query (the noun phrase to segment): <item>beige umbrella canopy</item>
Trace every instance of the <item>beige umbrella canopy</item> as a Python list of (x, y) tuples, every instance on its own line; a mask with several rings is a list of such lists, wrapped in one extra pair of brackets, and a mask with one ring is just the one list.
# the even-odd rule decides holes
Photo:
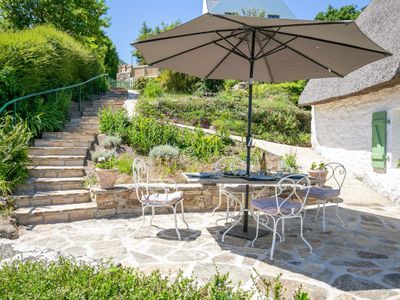
[(254, 80), (266, 82), (277, 82), (304, 79), (331, 77), (341, 77), (367, 64), (390, 55), (389, 53), (377, 45), (361, 32), (355, 23), (346, 21), (332, 22), (273, 19), (205, 14), (189, 22), (161, 34), (133, 44), (137, 49), (141, 51), (149, 65), (173, 70), (203, 78), (249, 80), (249, 61), (254, 60)]
[[(156, 36), (131, 44), (143, 54), (149, 65), (169, 69), (203, 78), (249, 80), (249, 95), (247, 145), (247, 177), (250, 173), (252, 101), (252, 90), (253, 80), (265, 82), (275, 82), (328, 77), (342, 77), (367, 64), (392, 55), (372, 41), (351, 21), (328, 22), (303, 20), (268, 19), (262, 18), (205, 14), (189, 22)], [(248, 229), (248, 204), (249, 189), (247, 185), (243, 231), (233, 230), (233, 235), (250, 239), (254, 239), (254, 231)]]

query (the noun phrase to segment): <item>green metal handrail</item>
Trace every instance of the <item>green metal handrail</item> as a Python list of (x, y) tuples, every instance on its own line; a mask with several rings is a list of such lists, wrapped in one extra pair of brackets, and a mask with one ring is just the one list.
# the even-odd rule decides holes
[(108, 78), (108, 83), (109, 81), (110, 86), (115, 87), (126, 88), (124, 89), (133, 90), (134, 88), (134, 81), (130, 80), (125, 80), (127, 81), (121, 80), (117, 80), (110, 78)]
[(79, 87), (79, 104), (78, 109), (82, 114), (81, 107), (81, 102), (82, 86), (86, 85), (86, 84), (90, 83), (90, 98), (92, 102), (93, 89), (92, 91), (92, 82), (98, 79), (104, 78), (105, 80), (108, 75), (109, 74), (105, 73), (92, 78), (84, 82), (68, 86), (58, 88), (44, 91), (27, 95), (19, 97), (18, 97), (7, 102), (0, 108), (0, 115), (9, 105), (13, 104), (13, 119), (14, 125), (16, 122), (16, 112), (17, 108), (16, 106), (17, 102), (28, 99), (30, 98), (48, 94), (55, 93), (62, 91)]

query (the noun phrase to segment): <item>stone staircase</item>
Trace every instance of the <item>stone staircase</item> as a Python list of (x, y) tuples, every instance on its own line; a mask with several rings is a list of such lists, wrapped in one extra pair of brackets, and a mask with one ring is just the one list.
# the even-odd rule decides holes
[(94, 218), (97, 207), (96, 203), (91, 200), (89, 191), (82, 188), (85, 175), (85, 168), (90, 150), (97, 141), (98, 121), (97, 113), (100, 108), (107, 106), (118, 108), (122, 107), (126, 98), (126, 91), (119, 89), (113, 89), (91, 105), (84, 106), (82, 117), (79, 112), (71, 112), (71, 118), (64, 128), (62, 132), (51, 132), (43, 133), (41, 139), (34, 140), (33, 147), (29, 147), (29, 154), (30, 162), (28, 166), (29, 178), (26, 183), (18, 185), (16, 193), (14, 197), (16, 209), (13, 213), (19, 224), (24, 225), (72, 221)]

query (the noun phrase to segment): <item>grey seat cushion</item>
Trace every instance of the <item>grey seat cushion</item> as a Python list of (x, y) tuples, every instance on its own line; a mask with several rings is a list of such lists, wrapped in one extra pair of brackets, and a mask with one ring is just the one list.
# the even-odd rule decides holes
[(142, 198), (142, 201), (148, 204), (162, 205), (164, 204), (169, 205), (174, 204), (179, 201), (183, 199), (183, 192), (179, 191), (177, 192), (167, 194), (163, 194), (159, 193), (151, 194)]
[(278, 198), (278, 202), (275, 197), (267, 197), (265, 198), (260, 198), (252, 200), (251, 203), (253, 207), (264, 212), (274, 215), (278, 214), (278, 205), (280, 208), (280, 213), (285, 214), (289, 214), (293, 212), (295, 213), (299, 211), (301, 208), (302, 204), (297, 202), (289, 201), (290, 200), (283, 201), (286, 200), (282, 198)]
[[(314, 187), (316, 186), (312, 187), (311, 186), (308, 196), (310, 198), (327, 201), (327, 200), (338, 197), (340, 193), (339, 189), (334, 189), (330, 187)], [(296, 192), (301, 197), (305, 197), (306, 194), (308, 189), (302, 189)]]

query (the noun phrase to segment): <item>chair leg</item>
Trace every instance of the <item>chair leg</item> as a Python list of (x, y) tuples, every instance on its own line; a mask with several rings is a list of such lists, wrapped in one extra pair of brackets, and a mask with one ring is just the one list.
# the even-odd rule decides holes
[(153, 207), (155, 206), (151, 207), (152, 211), (152, 216), (150, 222), (151, 227), (153, 225), (153, 221), (155, 214), (155, 207)]
[(181, 208), (182, 219), (185, 224), (187, 228), (188, 230), (189, 228), (189, 226), (185, 219), (184, 213), (184, 209), (183, 200), (180, 202)]
[(174, 215), (175, 227), (177, 235), (179, 240), (181, 240), (181, 238), (178, 228), (177, 220), (176, 209), (176, 205), (174, 206), (172, 206), (173, 211)]
[(273, 218), (274, 225), (273, 230), (273, 236), (270, 255), (270, 260), (273, 260), (274, 250), (276, 239), (278, 220), (276, 220)]
[(143, 220), (141, 225), (135, 229), (133, 236), (134, 235), (135, 235), (137, 231), (145, 225), (145, 208), (147, 207), (142, 204), (142, 218)]
[[(260, 212), (259, 210), (256, 219), (255, 217), (256, 221), (256, 233), (255, 237), (252, 242), (251, 247), (254, 247), (254, 244), (258, 237), (259, 230), (260, 216)], [(256, 214), (253, 214), (253, 218), (255, 215)]]
[(238, 224), (239, 224), (240, 221), (242, 216), (241, 215), (243, 214), (243, 210), (242, 212), (241, 210), (240, 215), (234, 223), (223, 233), (221, 241), (223, 244), (225, 241), (225, 235), (231, 230)]
[(302, 239), (309, 248), (310, 249), (310, 253), (312, 253), (312, 247), (306, 239), (304, 238), (303, 233), (303, 218), (300, 214), (300, 218), (301, 226), (300, 235)]
[(222, 196), (221, 187), (219, 190), (219, 202), (217, 206), (217, 208), (216, 206), (212, 212), (212, 215), (214, 215), (217, 210), (221, 207), (222, 201)]
[(226, 222), (224, 223), (228, 223), (228, 221), (230, 217), (230, 201), (229, 197), (226, 196), (227, 205), (226, 212)]
[(341, 217), (340, 218), (339, 211), (339, 205), (337, 202), (336, 207), (336, 216), (342, 224), (344, 228), (345, 226), (346, 228), (346, 225)]
[(325, 220), (326, 214), (326, 203), (323, 203), (323, 215), (322, 219), (323, 225), (323, 232), (326, 232), (326, 224)]
[(281, 220), (282, 224), (282, 237), (281, 242), (285, 242), (285, 219), (283, 219)]
[(315, 222), (319, 221), (318, 220), (318, 217), (320, 208), (320, 204), (318, 204), (317, 211), (315, 217)]

